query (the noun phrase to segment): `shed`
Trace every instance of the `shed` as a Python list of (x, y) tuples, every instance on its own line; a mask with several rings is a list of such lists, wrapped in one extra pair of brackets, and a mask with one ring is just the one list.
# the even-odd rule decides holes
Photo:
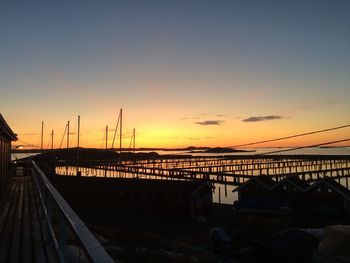
[(349, 220), (350, 218), (350, 190), (345, 187), (333, 179), (326, 176), (318, 180), (307, 189), (306, 188), (307, 200), (314, 205), (320, 204), (325, 205), (337, 210), (340, 214)]
[(305, 195), (305, 191), (309, 185), (304, 181), (302, 180), (297, 176), (288, 176), (271, 187), (270, 190), (271, 196), (275, 199), (279, 200), (286, 206), (293, 206), (297, 203), (303, 200)]
[(232, 191), (238, 191), (238, 208), (264, 208), (271, 207), (271, 208), (275, 206), (274, 201), (271, 199), (269, 190), (276, 182), (269, 176), (263, 175), (259, 175), (261, 176), (256, 176), (251, 178), (246, 182), (239, 186)]
[(10, 165), (11, 159), (11, 141), (16, 141), (17, 137), (15, 133), (14, 133), (6, 122), (2, 115), (0, 113), (0, 194), (5, 186), (9, 176)]

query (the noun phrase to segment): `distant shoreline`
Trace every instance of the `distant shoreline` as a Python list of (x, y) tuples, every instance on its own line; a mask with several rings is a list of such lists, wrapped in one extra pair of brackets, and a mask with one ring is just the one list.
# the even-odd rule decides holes
[[(244, 149), (237, 149), (229, 147), (199, 147), (189, 146), (191, 147), (175, 148), (170, 148), (144, 147), (132, 149), (133, 148), (121, 148), (122, 152), (134, 152), (132, 151), (138, 152), (161, 151), (170, 151), (168, 152), (177, 151), (181, 151), (191, 153), (225, 153), (246, 152), (256, 152), (256, 150), (252, 150), (252, 148), (256, 149), (263, 148), (267, 149), (272, 148), (282, 149), (289, 148), (295, 148), (300, 146), (284, 147), (252, 147), (246, 150)], [(42, 149), (44, 150), (36, 149), (20, 149), (16, 148), (11, 151), (13, 153), (34, 153), (47, 152), (61, 150), (66, 149), (60, 149), (54, 148), (53, 150), (49, 149)], [(326, 149), (349, 148), (350, 146), (324, 146), (316, 147), (314, 148)], [(101, 148), (85, 148), (82, 147), (78, 149), (105, 150)], [(116, 148), (107, 150), (111, 151), (112, 150), (117, 152), (120, 148)], [(68, 149), (77, 149), (75, 146)]]
[(248, 152), (257, 152), (254, 150), (244, 150), (229, 148), (225, 148), (217, 147), (215, 148), (210, 148), (203, 150), (194, 150), (187, 152), (190, 153), (231, 153)]

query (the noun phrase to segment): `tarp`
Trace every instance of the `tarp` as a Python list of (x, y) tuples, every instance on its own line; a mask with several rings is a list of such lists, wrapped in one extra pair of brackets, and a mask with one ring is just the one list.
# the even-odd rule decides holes
[(324, 235), (319, 245), (314, 257), (314, 262), (318, 263), (325, 262), (350, 262), (350, 225), (333, 225), (335, 226), (330, 226), (325, 229)]

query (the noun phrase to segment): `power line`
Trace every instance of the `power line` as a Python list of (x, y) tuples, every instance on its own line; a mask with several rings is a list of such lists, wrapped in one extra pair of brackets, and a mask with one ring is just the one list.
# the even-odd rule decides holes
[(23, 142), (22, 143), (27, 145), (30, 146), (37, 148), (39, 148), (39, 146), (28, 143), (22, 140), (18, 139), (19, 142)]
[(256, 154), (256, 156), (263, 155), (279, 153), (284, 152), (298, 150), (308, 148), (312, 148), (327, 145), (343, 142), (348, 141), (350, 141), (350, 138), (346, 139), (345, 139), (334, 141), (318, 144), (306, 146), (297, 147), (289, 149), (280, 150), (268, 152), (266, 153)]
[(304, 133), (294, 135), (283, 137), (272, 139), (260, 141), (249, 143), (237, 145), (231, 146), (227, 146), (231, 148), (246, 146), (258, 144), (264, 143), (271, 142), (288, 139), (304, 136), (309, 135), (325, 132), (346, 128), (350, 127), (350, 124), (346, 125), (345, 125), (332, 128), (315, 131)]

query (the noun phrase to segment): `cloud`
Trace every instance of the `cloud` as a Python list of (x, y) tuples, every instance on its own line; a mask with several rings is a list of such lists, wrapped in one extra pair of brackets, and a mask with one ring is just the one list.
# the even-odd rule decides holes
[(201, 121), (195, 122), (195, 124), (204, 125), (220, 125), (225, 121), (219, 120), (203, 120), (205, 121)]
[(326, 101), (321, 103), (310, 105), (306, 105), (301, 108), (301, 109), (306, 111), (308, 110), (312, 110), (316, 108), (322, 107), (323, 106), (327, 106), (336, 104), (337, 102), (333, 100), (328, 100), (330, 101)]
[(231, 116), (228, 114), (214, 114), (200, 113), (200, 114), (192, 116), (184, 116), (179, 119), (182, 120), (197, 120), (205, 118), (223, 118)]
[(197, 116), (193, 116), (195, 117), (183, 117), (179, 119), (181, 120), (192, 120), (199, 119), (199, 117)]
[(268, 115), (270, 116), (254, 116), (241, 120), (244, 122), (256, 122), (272, 120), (276, 120), (286, 118), (282, 116), (272, 115)]

